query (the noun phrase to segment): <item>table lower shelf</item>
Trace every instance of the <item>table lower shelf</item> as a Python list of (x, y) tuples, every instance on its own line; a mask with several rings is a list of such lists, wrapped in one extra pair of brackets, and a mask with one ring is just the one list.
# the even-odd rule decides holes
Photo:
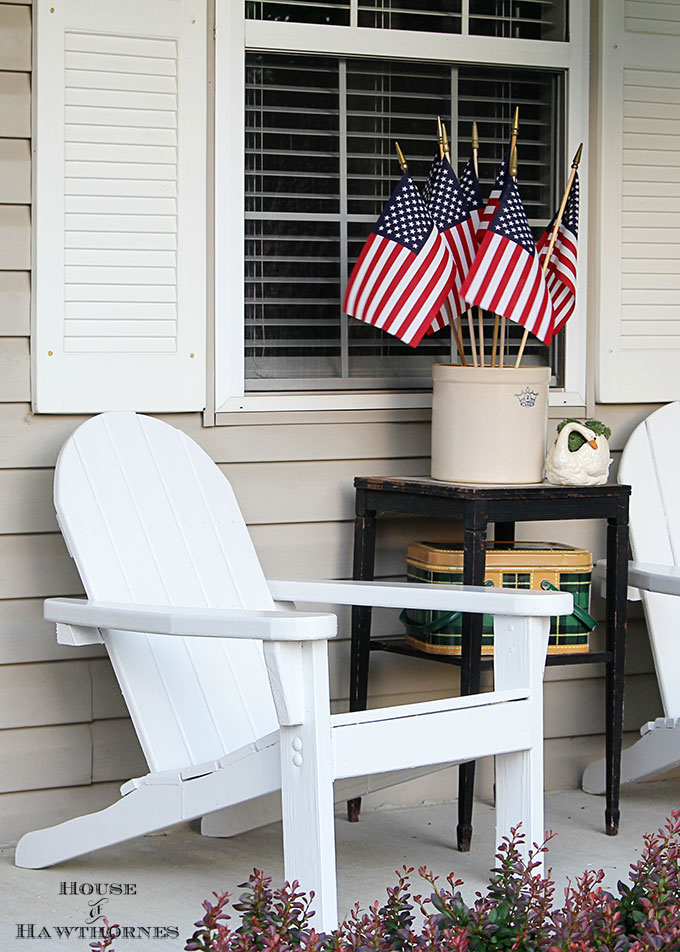
[[(371, 651), (377, 650), (390, 652), (442, 663), (446, 663), (461, 666), (461, 657), (457, 655), (441, 655), (428, 653), (407, 645), (404, 638), (384, 638), (382, 639), (371, 639), (369, 645)], [(592, 652), (583, 652), (548, 654), (546, 662), (548, 666), (571, 664), (578, 664), (604, 662), (611, 662), (612, 658), (611, 651), (594, 651)], [(494, 658), (490, 656), (481, 656), (481, 669), (491, 668)]]

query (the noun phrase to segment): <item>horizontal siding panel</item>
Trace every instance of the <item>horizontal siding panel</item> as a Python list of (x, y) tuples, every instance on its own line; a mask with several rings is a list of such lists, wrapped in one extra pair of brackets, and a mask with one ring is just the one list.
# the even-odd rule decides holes
[(92, 720), (97, 721), (104, 719), (119, 718), (128, 718), (128, 711), (117, 680), (108, 658), (103, 658), (91, 661), (89, 665), (92, 689)]
[(54, 623), (46, 621), (43, 616), (43, 597), (0, 600), (0, 665), (48, 661), (71, 661), (91, 657), (102, 657), (107, 653), (102, 645), (94, 645), (78, 648), (58, 644), (56, 638), (56, 628)]
[[(545, 685), (545, 737), (586, 736), (603, 732), (604, 718), (604, 699), (605, 691), (604, 680), (587, 679), (582, 681), (554, 682)], [(641, 724), (660, 715), (662, 708), (655, 677), (652, 673), (626, 677), (626, 702), (624, 714), (624, 730), (638, 730)]]
[[(340, 522), (251, 526), (250, 532), (264, 571), (268, 577), (303, 578), (350, 578), (352, 573), (353, 522)], [(376, 549), (376, 577), (401, 576), (405, 574), (406, 549), (409, 543), (415, 540), (440, 540), (449, 527), (443, 529), (442, 520), (386, 517), (380, 520)], [(451, 522), (452, 533), (456, 524)]]
[(27, 338), (13, 337), (0, 338), (0, 401), (8, 403), (15, 402), (22, 402), (30, 400), (30, 363), (29, 342)]
[(29, 139), (0, 139), (0, 203), (31, 203), (31, 156)]
[(6, 205), (0, 205), (0, 270), (19, 271), (29, 271), (31, 266), (31, 232), (30, 209), (27, 205)]
[(53, 469), (20, 470), (16, 469), (0, 469), (0, 535), (13, 534), (54, 532), (58, 531), (53, 501)]
[[(63, 726), (48, 726), (0, 731), (0, 793), (89, 784), (91, 779), (92, 745), (89, 724)], [(34, 818), (35, 826), (43, 825)]]
[[(344, 459), (348, 460), (421, 458), (430, 455), (430, 426), (428, 422), (385, 423), (380, 422), (335, 426), (321, 423), (277, 425), (221, 427), (203, 427), (201, 414), (170, 414), (158, 417), (181, 429), (199, 443), (212, 459), (220, 463)], [(25, 405), (0, 406), (0, 467), (18, 468), (31, 467), (53, 467), (61, 444), (85, 418), (65, 415), (34, 416)]]
[(0, 730), (61, 724), (74, 724), (88, 722), (92, 719), (91, 680), (87, 661), (72, 661), (17, 665), (7, 665), (0, 668)]
[(16, 71), (29, 71), (31, 67), (31, 13), (28, 6), (9, 4), (0, 7), (0, 62), (5, 70)]
[(2, 71), (0, 75), (0, 127), (7, 138), (29, 138), (31, 134), (31, 101), (30, 74), (23, 72)]
[(28, 337), (30, 333), (30, 276), (29, 272), (5, 271), (0, 271), (0, 337), (17, 336), (23, 336)]
[(318, 461), (221, 465), (221, 469), (229, 480), (235, 492), (246, 522), (252, 524), (348, 520), (354, 518), (355, 504), (353, 480), (358, 473), (386, 476), (393, 475), (416, 476), (429, 474), (429, 457), (417, 459), (396, 460), (332, 461)]
[(134, 777), (145, 775), (149, 770), (140, 747), (131, 721), (127, 718), (121, 719), (96, 721), (91, 724), (92, 746), (92, 779), (95, 783), (115, 780), (124, 781)]
[(14, 535), (0, 536), (0, 598), (26, 598), (81, 594), (83, 590), (75, 567), (59, 534), (43, 534), (39, 535)]

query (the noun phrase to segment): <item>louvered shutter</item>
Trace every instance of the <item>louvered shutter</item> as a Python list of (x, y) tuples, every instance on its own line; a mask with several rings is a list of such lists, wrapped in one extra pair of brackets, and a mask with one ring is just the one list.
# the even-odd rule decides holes
[(83, 0), (39, 0), (34, 5), (35, 49), (34, 96), (34, 167), (33, 352), (34, 408), (40, 412), (90, 412), (115, 409), (158, 411), (196, 410), (205, 407), (206, 79), (206, 28), (204, 0), (119, 0), (108, 4)]
[(677, 217), (680, 210), (680, 67), (677, 54), (680, 14), (674, 4), (605, 0), (601, 28), (601, 111), (598, 222), (601, 283), (600, 295), (597, 397), (600, 402), (658, 402), (674, 400), (680, 396), (680, 229)]

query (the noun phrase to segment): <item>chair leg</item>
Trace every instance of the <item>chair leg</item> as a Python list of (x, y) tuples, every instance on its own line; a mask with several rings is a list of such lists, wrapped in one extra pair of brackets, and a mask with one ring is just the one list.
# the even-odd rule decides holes
[(44, 868), (80, 855), (182, 822), (182, 799), (180, 785), (175, 784), (145, 786), (133, 791), (102, 811), (72, 819), (53, 827), (25, 834), (18, 843), (15, 854), (15, 864), (20, 867), (37, 869)]
[(313, 890), (315, 894), (313, 905), (316, 915), (314, 926), (318, 931), (329, 931), (337, 926), (337, 899), (334, 816), (333, 775), (328, 677), (327, 648), (324, 642), (308, 642), (301, 645), (302, 663), (300, 690), (304, 692), (304, 707), (302, 723), (282, 724), (280, 731), (281, 780), (281, 799), (283, 819), (284, 867), (286, 880), (297, 880), (306, 892)]
[[(496, 755), (496, 843), (500, 844), (503, 836), (507, 836), (512, 828), (520, 824), (526, 840), (519, 850), (525, 860), (535, 843), (541, 845), (545, 839), (543, 777), (543, 752), (541, 743), (534, 748), (519, 752)], [(535, 871), (543, 873), (542, 855), (535, 858), (542, 864)]]
[[(625, 784), (650, 779), (680, 765), (680, 725), (676, 725), (675, 719), (658, 718), (634, 744), (623, 751), (621, 758), (621, 784)], [(600, 795), (606, 792), (606, 761), (602, 759), (588, 766), (583, 774), (582, 789), (587, 793)]]

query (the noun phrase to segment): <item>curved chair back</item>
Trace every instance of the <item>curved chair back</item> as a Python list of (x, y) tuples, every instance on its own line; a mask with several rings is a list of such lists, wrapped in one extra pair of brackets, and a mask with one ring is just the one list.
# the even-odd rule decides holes
[[(153, 418), (124, 412), (102, 414), (79, 426), (60, 451), (55, 478), (55, 505), (59, 524), (90, 600), (140, 604), (272, 610), (273, 601), (248, 532), (229, 483), (206, 453), (182, 432)], [(231, 642), (109, 631), (102, 634), (151, 771), (163, 771), (214, 760), (278, 728), (260, 642), (237, 640)]]

